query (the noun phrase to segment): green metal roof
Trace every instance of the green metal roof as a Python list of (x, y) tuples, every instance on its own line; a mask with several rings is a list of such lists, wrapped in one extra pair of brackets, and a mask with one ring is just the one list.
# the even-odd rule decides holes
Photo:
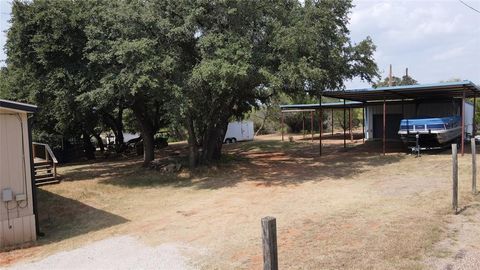
[(470, 81), (461, 81), (459, 82), (452, 82), (429, 84), (410, 85), (402, 86), (372, 88), (341, 90), (335, 91), (331, 90), (327, 91), (323, 91), (323, 96), (362, 102), (370, 101), (393, 100), (412, 99), (416, 100), (421, 99), (436, 99), (462, 97), (464, 92), (467, 99), (476, 95), (480, 96), (480, 88)]
[[(308, 111), (315, 110), (320, 108), (319, 104), (315, 104), (298, 104), (284, 105), (280, 105), (281, 110), (284, 111)], [(340, 102), (322, 103), (321, 107), (327, 109), (339, 108), (343, 108), (345, 105), (345, 108), (359, 108), (363, 107), (363, 103), (361, 102), (352, 101), (348, 101), (344, 103)]]

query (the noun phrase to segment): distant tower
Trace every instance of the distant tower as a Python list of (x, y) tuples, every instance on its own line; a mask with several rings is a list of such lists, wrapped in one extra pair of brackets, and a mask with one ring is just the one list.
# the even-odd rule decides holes
[(392, 66), (390, 63), (389, 70), (389, 79), (388, 83), (389, 87), (391, 87), (393, 82), (392, 81)]

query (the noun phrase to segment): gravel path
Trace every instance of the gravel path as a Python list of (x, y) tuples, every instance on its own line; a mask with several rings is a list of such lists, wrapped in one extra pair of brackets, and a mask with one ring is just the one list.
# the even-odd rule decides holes
[(194, 269), (189, 263), (187, 258), (182, 254), (197, 251), (196, 249), (188, 245), (175, 243), (164, 244), (154, 247), (147, 246), (135, 238), (130, 236), (122, 236), (120, 237), (114, 237), (99, 241), (74, 250), (58, 253), (36, 262), (26, 263), (19, 263), (7, 268), (1, 268), (10, 270), (19, 269), (36, 269), (68, 269), (72, 270), (79, 269), (155, 269), (184, 270)]
[(480, 269), (480, 230), (479, 226), (480, 222), (480, 205), (477, 203), (471, 203), (469, 208), (460, 214), (451, 216), (451, 219), (447, 227), (447, 238), (435, 244), (435, 251), (443, 251), (444, 256), (437, 257), (433, 256), (427, 259), (426, 262), (432, 269), (443, 270), (475, 270)]

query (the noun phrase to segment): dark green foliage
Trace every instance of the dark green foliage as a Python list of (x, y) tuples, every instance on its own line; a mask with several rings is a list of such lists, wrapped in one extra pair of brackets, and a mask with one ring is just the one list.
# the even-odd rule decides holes
[[(343, 88), (345, 80), (358, 76), (365, 80), (370, 81), (377, 76), (377, 67), (373, 59), (374, 46), (372, 40), (368, 38), (356, 45), (351, 45), (347, 25), (349, 12), (352, 6), (350, 1), (306, 1), (303, 5), (295, 1), (277, 1), (276, 3), (240, 1), (224, 1), (220, 2), (199, 2), (195, 15), (198, 26), (196, 34), (198, 38), (192, 41), (192, 57), (194, 65), (186, 87), (182, 87), (187, 103), (186, 117), (190, 140), (191, 166), (219, 158), (224, 134), (229, 119), (242, 116), (252, 108), (262, 103), (267, 103), (280, 92), (293, 96), (303, 96), (307, 90), (314, 96), (325, 90), (337, 90)], [(200, 155), (196, 154), (199, 148), (203, 149)]]
[(33, 103), (39, 105), (39, 110), (35, 118), (34, 128), (40, 133), (62, 136), (66, 138), (75, 138), (86, 137), (84, 141), (87, 156), (93, 158), (90, 136), (98, 121), (98, 116), (92, 108), (83, 105), (76, 98), (79, 94), (92, 88), (96, 83), (93, 77), (94, 73), (87, 66), (87, 61), (83, 56), (83, 51), (87, 40), (83, 30), (86, 24), (86, 15), (84, 11), (88, 10), (83, 2), (73, 1), (35, 1), (31, 3), (19, 1), (13, 1), (12, 6), (12, 25), (8, 32), (6, 48), (8, 58), (7, 63), (9, 79), (7, 98)]
[[(96, 3), (93, 13), (95, 14), (86, 28), (86, 35), (88, 40), (85, 52), (91, 68), (98, 71), (96, 75), (99, 82), (99, 87), (86, 93), (85, 99), (92, 100), (107, 112), (114, 104), (125, 105), (132, 109), (137, 125), (143, 136), (145, 166), (154, 158), (154, 136), (157, 131), (168, 123), (168, 114), (171, 104), (175, 103), (175, 92), (179, 90), (173, 82), (174, 71), (178, 70), (178, 56), (172, 38), (174, 26), (169, 22), (167, 2), (149, 1), (142, 1), (108, 1)], [(122, 112), (117, 109), (120, 121)]]
[(9, 98), (38, 104), (40, 108), (35, 127), (42, 134), (51, 134), (83, 141), (86, 150), (91, 148), (91, 136), (98, 140), (100, 132), (110, 129), (118, 136), (117, 150), (121, 151), (123, 145), (122, 130), (142, 132), (145, 165), (154, 158), (154, 135), (161, 129), (169, 128), (178, 138), (187, 130), (191, 167), (220, 159), (223, 139), (229, 120), (243, 117), (255, 107), (259, 111), (265, 109), (267, 117), (272, 118), (278, 108), (268, 105), (278, 103), (280, 95), (298, 100), (316, 101), (321, 91), (343, 89), (345, 80), (357, 77), (370, 82), (377, 76), (377, 68), (373, 59), (374, 45), (369, 37), (357, 44), (351, 42), (348, 29), (348, 16), (353, 4), (348, 0), (303, 1), (265, 1), (229, 0), (217, 1), (155, 1), (151, 0), (115, 1), (90, 0), (86, 1), (53, 1), (39, 0), (31, 2), (13, 1), (12, 27), (8, 32), (7, 53), (7, 69), (2, 71), (0, 94)]
[[(419, 83), (414, 79), (408, 75), (405, 75), (401, 78), (399, 78), (395, 76), (392, 76), (392, 82), (391, 86), (411, 85), (415, 85)], [(382, 87), (387, 87), (390, 85), (389, 82), (389, 77), (387, 77), (382, 81), (378, 81), (378, 82), (373, 84), (374, 89), (375, 88)]]

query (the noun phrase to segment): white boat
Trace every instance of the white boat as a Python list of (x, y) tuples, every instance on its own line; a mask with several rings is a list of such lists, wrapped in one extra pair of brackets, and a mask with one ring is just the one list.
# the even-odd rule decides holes
[(414, 142), (416, 142), (416, 135), (419, 134), (419, 141), (421, 145), (430, 144), (437, 144), (441, 145), (458, 139), (461, 135), (461, 116), (451, 116), (449, 117), (427, 118), (421, 118), (401, 119), (400, 128), (398, 133), (401, 137), (402, 141), (407, 144)]

